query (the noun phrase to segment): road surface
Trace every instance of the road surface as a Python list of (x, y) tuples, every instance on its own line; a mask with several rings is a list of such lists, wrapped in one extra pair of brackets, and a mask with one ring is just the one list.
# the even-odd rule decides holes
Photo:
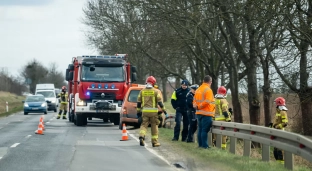
[(33, 114), (25, 115), (18, 113), (5, 118), (0, 118), (0, 171), (70, 171), (101, 171), (105, 170), (110, 171), (119, 171), (124, 170), (137, 171), (141, 170), (156, 171), (171, 171), (176, 169), (157, 156), (152, 151), (140, 146), (137, 140), (129, 135), (129, 141), (120, 141), (122, 134), (118, 127), (108, 123), (103, 123), (102, 120), (95, 120), (89, 121), (88, 125), (84, 127), (78, 127), (66, 120), (59, 120), (55, 119), (56, 113), (49, 113), (44, 116), (45, 130), (43, 135), (35, 134), (41, 114)]

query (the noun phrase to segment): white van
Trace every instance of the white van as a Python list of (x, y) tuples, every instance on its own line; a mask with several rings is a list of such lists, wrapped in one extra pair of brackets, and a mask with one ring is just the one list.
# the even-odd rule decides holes
[(53, 110), (55, 112), (57, 112), (57, 108), (59, 104), (59, 102), (57, 98), (57, 96), (55, 92), (55, 88), (54, 84), (37, 84), (36, 86), (36, 90), (35, 94), (42, 94), (45, 98), (45, 100), (47, 100), (51, 102), (52, 103), (48, 103), (48, 111)]

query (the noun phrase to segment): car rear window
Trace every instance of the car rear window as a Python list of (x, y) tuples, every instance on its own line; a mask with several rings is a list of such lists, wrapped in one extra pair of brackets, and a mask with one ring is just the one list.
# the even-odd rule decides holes
[(43, 96), (29, 96), (26, 98), (26, 102), (44, 102), (45, 100)]
[(137, 100), (140, 90), (131, 90), (128, 97), (128, 101), (131, 102), (135, 102), (136, 104)]

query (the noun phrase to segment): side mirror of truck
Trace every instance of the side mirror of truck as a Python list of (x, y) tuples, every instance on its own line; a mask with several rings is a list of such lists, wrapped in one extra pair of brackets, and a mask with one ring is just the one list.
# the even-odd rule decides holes
[(69, 69), (66, 69), (65, 78), (66, 81), (69, 81)]
[(131, 83), (132, 82), (138, 81), (137, 80), (137, 74), (136, 73), (132, 73)]
[(68, 67), (69, 70), (73, 71), (74, 69), (74, 65), (73, 64), (69, 64)]
[(73, 72), (69, 72), (69, 80), (73, 80)]
[(131, 66), (131, 71), (134, 72), (132, 73), (137, 72), (136, 66)]

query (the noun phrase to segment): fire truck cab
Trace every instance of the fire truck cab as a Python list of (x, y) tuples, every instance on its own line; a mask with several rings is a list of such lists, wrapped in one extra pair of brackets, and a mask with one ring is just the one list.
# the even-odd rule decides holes
[(92, 118), (99, 118), (106, 122), (109, 120), (115, 125), (119, 125), (121, 108), (123, 101), (125, 95), (132, 82), (136, 81), (137, 78), (136, 73), (136, 67), (127, 62), (127, 54), (118, 54), (114, 55), (94, 56), (82, 56), (74, 57), (66, 70), (66, 79), (68, 82), (69, 104), (68, 106), (69, 120), (79, 127), (87, 124), (87, 119), (92, 120)]

